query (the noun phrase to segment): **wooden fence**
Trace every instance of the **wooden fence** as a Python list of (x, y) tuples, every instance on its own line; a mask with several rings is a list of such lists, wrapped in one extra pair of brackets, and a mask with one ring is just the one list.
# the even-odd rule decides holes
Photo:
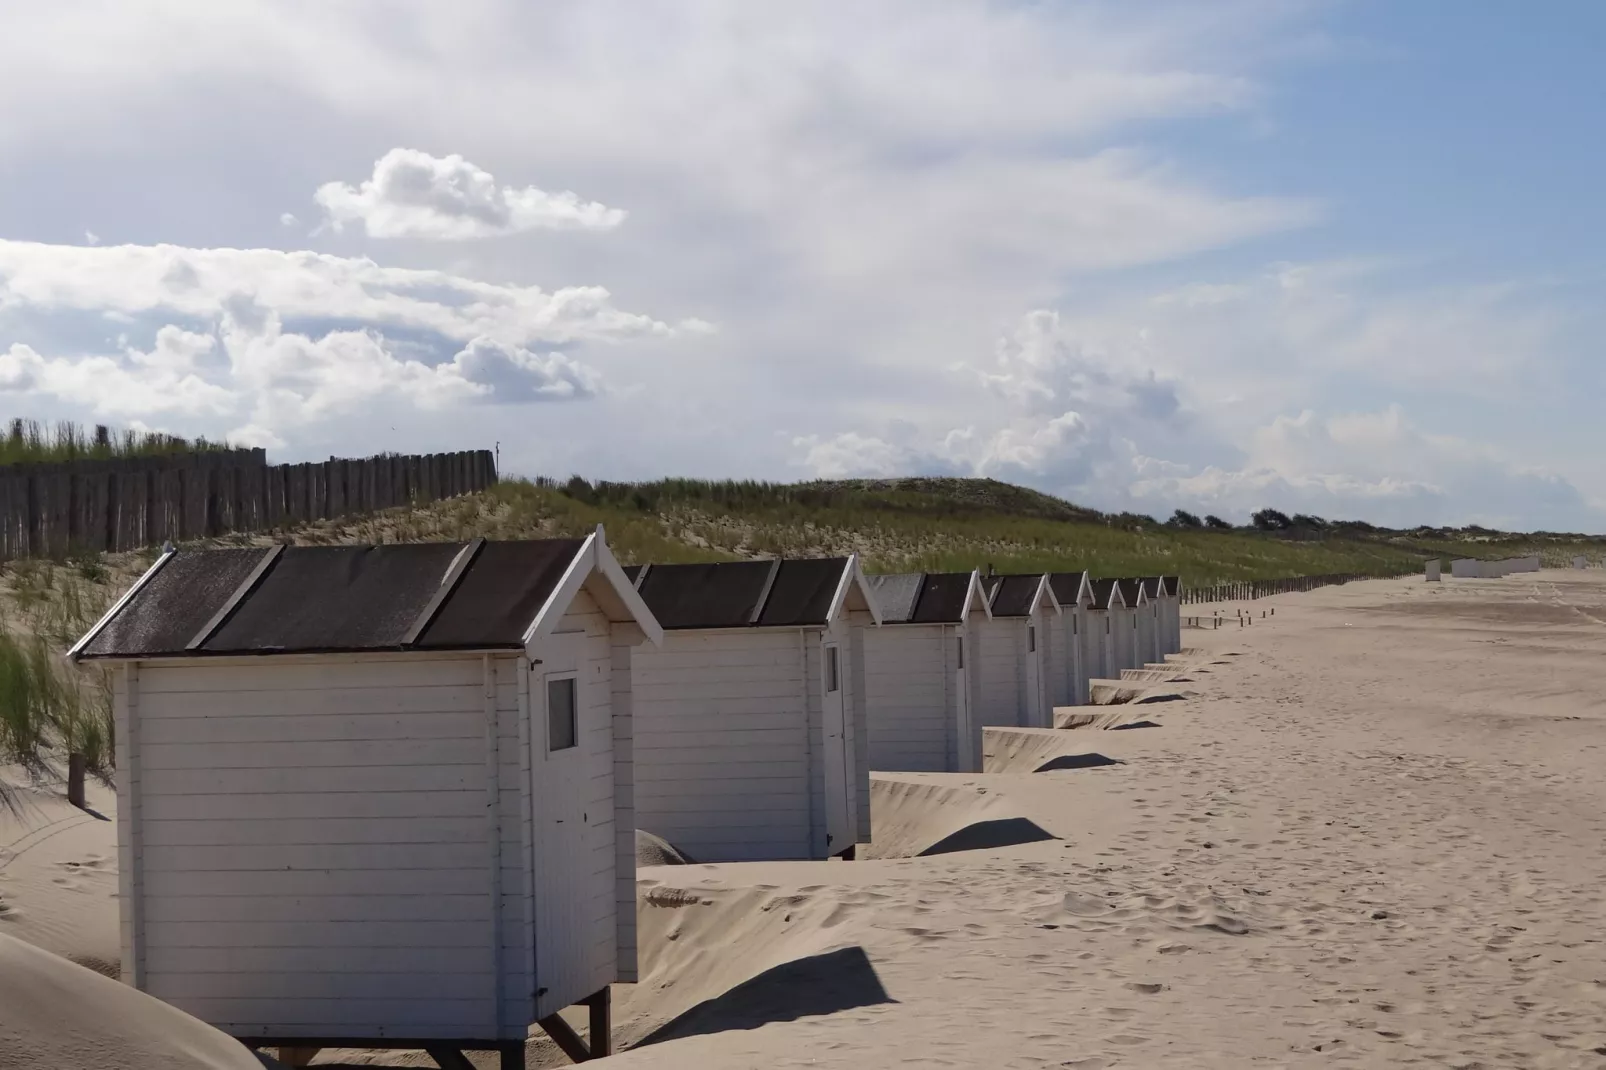
[(1249, 600), (1282, 593), (1308, 591), (1321, 587), (1359, 580), (1381, 578), (1373, 575), (1357, 574), (1328, 574), (1271, 580), (1247, 581), (1200, 587), (1187, 587), (1181, 593), (1180, 602), (1186, 604)]
[(0, 469), (0, 560), (31, 556), (61, 558), (74, 554), (124, 550), (222, 534), (272, 531), (313, 520), (337, 518), (402, 505), (427, 503), (486, 489), (498, 480), (491, 451), (405, 456), (386, 455), (360, 459), (268, 466), (262, 450), (237, 450), (155, 457), (16, 466)]

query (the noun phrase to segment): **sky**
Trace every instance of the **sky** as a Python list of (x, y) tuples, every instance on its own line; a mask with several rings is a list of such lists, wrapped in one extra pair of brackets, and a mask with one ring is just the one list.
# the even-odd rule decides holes
[(236, 2), (68, 0), (10, 7), (0, 45), (0, 414), (108, 423), (266, 446), (273, 461), (495, 447), (504, 474), (776, 479), (975, 474), (1026, 484), (1096, 508), (1169, 516), (1177, 507), (1240, 521), (1260, 507), (1377, 522), (1606, 532), (1604, 327), (1606, 5), (1317, 0), (756, 2), (752, 0)]

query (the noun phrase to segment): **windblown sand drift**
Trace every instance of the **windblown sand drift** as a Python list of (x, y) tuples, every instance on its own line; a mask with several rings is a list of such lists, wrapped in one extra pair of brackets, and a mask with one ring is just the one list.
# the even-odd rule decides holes
[(22, 1070), (101, 1070), (262, 1070), (263, 1063), (234, 1039), (143, 993), (13, 937), (0, 935), (0, 1066)]

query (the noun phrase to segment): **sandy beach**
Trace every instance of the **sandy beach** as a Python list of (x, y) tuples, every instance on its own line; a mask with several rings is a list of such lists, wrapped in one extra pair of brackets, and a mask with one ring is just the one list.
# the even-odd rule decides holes
[[(659, 866), (641, 870), (642, 983), (616, 990), (620, 1041), (655, 1041), (616, 1057), (617, 1065), (662, 1068), (837, 1067), (1193, 1067), (1294, 1066), (1606, 1067), (1606, 572), (1548, 572), (1488, 581), (1374, 581), (1256, 602), (1254, 626), (1186, 631), (1177, 673), (1087, 728), (991, 733), (987, 774), (889, 774), (876, 777), (876, 857), (850, 862)], [(35, 820), (0, 817), (0, 931), (90, 964), (116, 958), (112, 825), (41, 805)], [(0, 1007), (0, 1036), (15, 1024)]]
[[(661, 1042), (618, 1058), (622, 1065), (707, 1068), (768, 1066), (1117, 1067), (1365, 1066), (1572, 1067), (1606, 1065), (1606, 701), (1606, 575), (1553, 572), (1469, 583), (1369, 582), (1253, 603), (1254, 626), (1185, 631), (1191, 668), (1128, 708), (1130, 729), (1068, 731), (990, 761), (1012, 771), (975, 776), (899, 776), (936, 785), (931, 804), (974, 808), (977, 819), (1024, 817), (1059, 838), (1016, 847), (857, 863), (666, 867), (644, 871), (643, 931), (665, 934), (634, 1001), (663, 1012), (712, 998)], [(714, 991), (748, 973), (774, 972), (724, 999)], [(932, 831), (945, 836), (955, 821), (931, 817)]]

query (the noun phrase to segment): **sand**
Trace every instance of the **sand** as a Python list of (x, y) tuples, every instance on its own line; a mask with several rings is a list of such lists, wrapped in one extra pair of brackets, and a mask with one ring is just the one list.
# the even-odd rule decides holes
[(263, 1070), (264, 1063), (233, 1039), (151, 997), (23, 941), (0, 934), (0, 1067), (16, 1070)]
[[(662, 1068), (831, 1067), (1218, 1067), (1271, 1066), (1606, 1067), (1606, 575), (1556, 572), (1486, 581), (1377, 581), (1254, 602), (1278, 613), (1249, 627), (1183, 633), (1198, 654), (1121, 706), (1097, 711), (1138, 729), (989, 733), (987, 774), (878, 776), (878, 849), (914, 854), (925, 840), (1000, 814), (1028, 819), (1058, 839), (967, 852), (855, 862), (666, 867), (644, 871), (643, 935), (652, 934), (643, 982), (625, 1003), (644, 1019), (697, 1006), (660, 1041), (616, 1057), (619, 1065)], [(916, 793), (948, 813), (922, 814)]]
[[(92, 781), (86, 793), (90, 813), (69, 805), (60, 791), (16, 790), (16, 810), (0, 807), (0, 933), (21, 939), (115, 978), (120, 964), (115, 792)], [(19, 783), (18, 772), (0, 767), (8, 783)]]
[[(1183, 632), (1193, 654), (1136, 681), (1120, 704), (1079, 712), (1080, 729), (988, 732), (984, 774), (886, 774), (875, 777), (876, 857), (858, 861), (658, 866), (640, 870), (642, 983), (615, 987), (619, 1040), (641, 1046), (615, 1057), (616, 1065), (695, 1070), (760, 1067), (1234, 1067), (1257, 1066), (1606, 1067), (1606, 573), (1567, 571), (1475, 581), (1377, 581), (1254, 602), (1278, 613), (1249, 626)], [(73, 954), (69, 907), (29, 898), (56, 874), (46, 862), (84, 861), (90, 851), (38, 847), (3, 870), (0, 891), (24, 911), (0, 932), (30, 931)], [(116, 902), (88, 893), (64, 901), (99, 925), (86, 916)], [(93, 831), (69, 821), (60, 836)]]

